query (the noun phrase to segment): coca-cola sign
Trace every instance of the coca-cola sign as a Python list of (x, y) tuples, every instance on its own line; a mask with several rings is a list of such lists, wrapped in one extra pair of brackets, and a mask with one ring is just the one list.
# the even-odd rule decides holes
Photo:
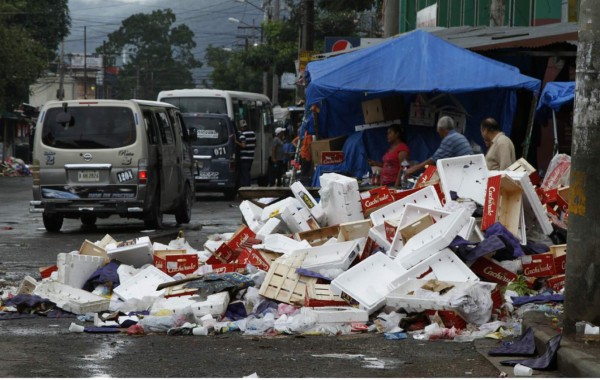
[(514, 273), (493, 262), (493, 261), (484, 257), (481, 257), (472, 264), (471, 269), (472, 271), (477, 274), (481, 277), (492, 282), (503, 284), (505, 285), (516, 280), (519, 277)]

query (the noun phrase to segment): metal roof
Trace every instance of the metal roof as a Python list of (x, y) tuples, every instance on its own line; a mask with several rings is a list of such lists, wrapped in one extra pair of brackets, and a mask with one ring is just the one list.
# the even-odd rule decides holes
[(475, 51), (482, 51), (507, 48), (538, 48), (550, 45), (556, 43), (569, 43), (576, 44), (578, 37), (578, 27), (577, 23), (569, 22), (571, 23), (554, 23), (541, 26), (525, 27), (509, 27), (505, 26), (495, 27), (489, 27), (485, 26), (473, 27), (468, 26), (439, 29), (429, 31), (433, 34), (457, 45)]

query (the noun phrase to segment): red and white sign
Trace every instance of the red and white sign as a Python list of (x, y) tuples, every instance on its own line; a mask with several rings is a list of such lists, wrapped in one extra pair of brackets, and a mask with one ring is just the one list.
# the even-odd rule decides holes
[(250, 264), (257, 268), (265, 271), (269, 270), (270, 266), (269, 262), (256, 250), (252, 249), (244, 249), (238, 257), (236, 261), (237, 264)]
[(334, 42), (331, 49), (332, 52), (338, 51), (342, 51), (350, 49), (354, 47), (350, 41), (342, 39), (341, 39)]
[(557, 292), (560, 292), (565, 286), (565, 282), (566, 276), (564, 275), (555, 275), (557, 276), (548, 277), (550, 278), (546, 279), (547, 286)]
[(515, 273), (508, 270), (497, 264), (493, 261), (485, 257), (480, 257), (471, 265), (470, 269), (480, 277), (491, 282), (507, 285), (508, 283), (516, 281), (518, 277)]
[(337, 164), (343, 163), (344, 161), (344, 152), (342, 151), (322, 151), (320, 155), (320, 163), (324, 165)]
[(187, 274), (193, 273), (198, 267), (198, 258), (197, 254), (187, 254), (185, 250), (165, 250), (161, 251), (155, 251), (153, 257), (154, 266), (167, 274), (172, 276), (178, 273)]
[(420, 175), (415, 184), (415, 188), (421, 188), (431, 184), (430, 181), (432, 181), (436, 183), (439, 182), (439, 176), (437, 173), (437, 167), (434, 165), (428, 165), (424, 172)]
[(567, 244), (557, 245), (550, 246), (550, 251), (553, 255), (554, 259), (555, 270), (557, 275), (564, 274), (566, 273), (566, 262)]
[(526, 255), (521, 257), (522, 266), (524, 275), (530, 277), (547, 277), (552, 276), (556, 274), (555, 270), (554, 257), (551, 253), (541, 253), (543, 254)]
[(382, 186), (360, 193), (361, 201), (362, 208), (364, 216), (367, 217), (373, 212), (384, 206), (393, 202), (394, 198), (391, 193), (387, 186)]

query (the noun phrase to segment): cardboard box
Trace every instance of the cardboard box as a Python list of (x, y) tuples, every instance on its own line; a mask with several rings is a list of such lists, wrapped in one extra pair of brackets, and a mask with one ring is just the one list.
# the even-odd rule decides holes
[(241, 254), (237, 257), (236, 263), (245, 265), (250, 264), (259, 269), (264, 271), (268, 271), (270, 267), (270, 261), (263, 257), (261, 253), (254, 249), (246, 249), (248, 250), (243, 250)]
[(565, 281), (566, 277), (563, 273), (562, 275), (558, 275), (547, 278), (546, 282), (548, 287), (552, 289), (557, 292), (561, 291), (565, 286)]
[(399, 220), (392, 220), (386, 219), (385, 221), (384, 219), (385, 235), (386, 238), (391, 244), (396, 234), (399, 222)]
[(520, 238), (519, 228), (522, 210), (522, 189), (516, 182), (506, 175), (496, 175), (488, 178), (487, 190), (484, 204), (481, 229), (485, 230), (498, 221), (511, 232), (515, 237)]
[(391, 121), (403, 118), (403, 110), (404, 102), (402, 97), (398, 96), (393, 96), (391, 97), (387, 97), (368, 100), (362, 102), (363, 115), (366, 124), (387, 121)]
[(241, 250), (237, 251), (232, 249), (227, 243), (222, 243), (213, 254), (205, 263), (210, 265), (231, 263), (237, 259), (241, 252)]
[(523, 275), (531, 277), (547, 277), (555, 275), (555, 271), (554, 256), (550, 253), (541, 253), (543, 254), (526, 255), (521, 257), (521, 260), (523, 268)]
[(399, 229), (400, 236), (404, 244), (411, 238), (420, 232), (431, 226), (435, 223), (433, 219), (429, 214), (426, 214), (417, 219), (417, 220), (403, 226), (400, 226)]
[(387, 186), (383, 186), (365, 191), (360, 193), (362, 210), (365, 217), (369, 216), (371, 212), (375, 211), (384, 206), (393, 202), (394, 198), (391, 192)]
[(320, 158), (319, 163), (323, 165), (338, 164), (343, 163), (345, 158), (344, 153), (343, 151), (322, 151), (320, 155)]
[(484, 257), (480, 257), (471, 265), (470, 269), (481, 278), (486, 280), (504, 285), (507, 285), (508, 283), (516, 281), (518, 278), (517, 274), (510, 271), (497, 264), (494, 260)]
[(318, 246), (323, 244), (332, 238), (336, 238), (339, 234), (340, 229), (339, 225), (332, 225), (334, 226), (323, 227), (318, 229), (300, 232), (296, 233), (295, 236), (296, 240), (300, 241), (305, 240), (312, 246)]
[(566, 272), (566, 259), (567, 247), (566, 243), (561, 245), (556, 245), (550, 246), (550, 252), (553, 256), (556, 275), (565, 274)]
[(187, 274), (193, 273), (198, 267), (198, 258), (197, 254), (187, 254), (185, 249), (180, 250), (155, 250), (153, 256), (154, 266), (170, 276), (172, 276), (178, 273)]
[(418, 178), (415, 184), (414, 188), (420, 188), (438, 183), (440, 179), (437, 171), (437, 167), (434, 165), (428, 165), (422, 174)]
[(326, 151), (341, 151), (344, 145), (347, 136), (340, 136), (336, 137), (327, 139), (316, 140), (311, 143), (311, 148), (312, 160), (314, 164), (319, 164), (321, 156), (321, 152)]
[(58, 269), (57, 265), (50, 265), (52, 266), (48, 266), (39, 268), (40, 275), (42, 279), (47, 278), (49, 278), (54, 271), (58, 271)]
[(245, 274), (246, 272), (246, 265), (244, 264), (231, 264), (227, 263), (229, 264), (211, 264), (211, 265), (213, 272), (218, 274), (225, 273), (231, 273), (236, 272), (241, 274)]

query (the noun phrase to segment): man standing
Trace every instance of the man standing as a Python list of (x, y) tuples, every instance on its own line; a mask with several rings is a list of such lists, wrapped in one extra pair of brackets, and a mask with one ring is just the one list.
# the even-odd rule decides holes
[(256, 142), (256, 137), (255, 132), (249, 129), (246, 120), (241, 120), (239, 124), (240, 130), (240, 134), (239, 139), (236, 139), (236, 144), (240, 147), (239, 152), (239, 185), (242, 187), (251, 185), (251, 170), (255, 152)]
[(502, 131), (496, 120), (492, 118), (487, 118), (481, 122), (480, 127), (481, 134), (488, 149), (485, 157), (487, 166), (489, 170), (504, 170), (516, 161), (514, 145), (510, 138), (507, 137)]
[(434, 152), (433, 156), (420, 163), (408, 168), (405, 173), (405, 177), (410, 175), (424, 168), (428, 165), (436, 164), (437, 160), (441, 159), (473, 154), (472, 148), (466, 137), (455, 130), (455, 122), (450, 116), (443, 116), (438, 120), (437, 127), (437, 131), (442, 140), (438, 149)]
[(285, 135), (285, 129), (280, 127), (275, 129), (275, 135), (271, 147), (271, 175), (269, 179), (269, 186), (282, 186), (282, 177), (285, 172), (284, 163), (285, 157), (285, 153), (283, 148)]

